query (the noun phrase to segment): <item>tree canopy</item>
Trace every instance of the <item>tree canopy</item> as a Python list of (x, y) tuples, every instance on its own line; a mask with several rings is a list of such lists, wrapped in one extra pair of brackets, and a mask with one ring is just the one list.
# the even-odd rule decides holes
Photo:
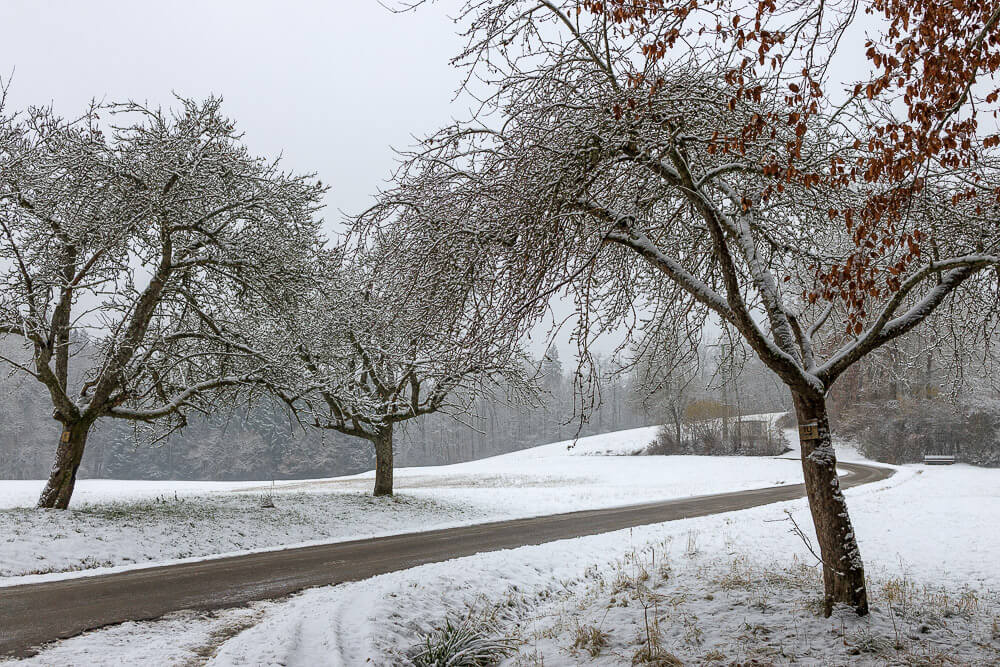
[[(221, 115), (219, 99), (202, 102), (180, 100), (177, 112), (130, 103), (91, 107), (77, 120), (65, 121), (45, 107), (2, 116), (0, 131), (0, 332), (20, 339), (31, 361), (5, 355), (6, 364), (45, 386), (62, 432), (55, 465), (39, 504), (46, 507), (67, 506), (90, 428), (100, 418), (114, 418), (179, 426), (188, 410), (208, 410), (217, 395), (257, 383), (266, 364), (234, 326), (233, 297), (267, 284), (295, 282), (307, 265), (316, 240), (316, 208), (323, 189), (309, 177), (286, 174), (274, 163), (250, 155), (231, 121)], [(76, 360), (97, 362), (70, 372)]]

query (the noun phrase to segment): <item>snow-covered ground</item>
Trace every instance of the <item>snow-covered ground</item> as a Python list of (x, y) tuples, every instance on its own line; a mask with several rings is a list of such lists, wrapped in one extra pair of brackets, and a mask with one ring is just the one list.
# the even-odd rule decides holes
[(275, 509), (261, 509), (261, 495), (272, 492), (270, 482), (167, 482), (80, 480), (70, 511), (39, 511), (32, 507), (43, 482), (0, 481), (0, 531), (0, 585), (28, 582), (20, 576), (127, 566), (311, 543), (334, 541), (458, 525), (794, 483), (801, 475), (798, 462), (755, 457), (622, 456), (643, 449), (654, 437), (655, 427), (629, 430), (547, 445), (488, 459), (447, 466), (398, 469), (395, 474), (396, 497), (375, 499), (370, 496), (373, 473), (322, 480), (279, 482), (274, 486)]
[[(459, 621), (470, 607), (500, 616), (505, 632), (519, 639), (519, 653), (507, 660), (510, 665), (629, 664), (648, 640), (647, 623), (655, 623), (660, 649), (692, 665), (756, 660), (761, 664), (996, 664), (1000, 657), (999, 553), (1000, 471), (965, 466), (931, 467), (904, 465), (892, 479), (846, 491), (871, 583), (873, 614), (865, 620), (842, 612), (827, 620), (814, 613), (821, 588), (809, 550), (789, 530), (786, 509), (808, 534), (813, 529), (804, 500), (685, 520), (435, 563), (358, 582), (310, 590), (286, 600), (212, 614), (180, 613), (159, 621), (117, 626), (58, 643), (27, 663), (40, 665), (127, 664), (139, 660), (167, 665), (206, 660), (213, 665), (338, 665), (406, 663), (405, 654), (448, 618)], [(572, 645), (592, 627), (602, 633), (604, 645), (593, 659), (587, 647)]]
[[(448, 620), (459, 622), (471, 609), (499, 620), (498, 632), (517, 639), (517, 654), (507, 659), (509, 665), (629, 664), (654, 642), (665, 665), (670, 653), (689, 665), (758, 661), (752, 664), (1000, 664), (1000, 530), (1000, 471), (958, 465), (945, 467), (901, 466), (893, 478), (846, 491), (870, 582), (874, 613), (864, 619), (842, 612), (827, 620), (815, 614), (821, 588), (813, 556), (791, 529), (786, 510), (809, 536), (813, 530), (805, 500), (456, 559), (337, 586), (313, 589), (284, 600), (213, 613), (181, 612), (157, 621), (123, 624), (57, 643), (26, 663), (40, 665), (144, 664), (301, 665), (409, 664), (405, 655)], [(528, 497), (540, 489), (561, 488), (589, 502), (621, 500), (615, 489), (636, 480), (640, 487), (665, 474), (661, 493), (691, 492), (692, 476), (711, 486), (717, 473), (731, 489), (752, 478), (796, 482), (800, 474), (775, 475), (771, 464), (798, 466), (798, 462), (658, 457), (574, 456), (610, 447), (620, 453), (651, 438), (651, 430), (638, 429), (584, 440), (574, 449), (553, 445), (459, 466), (404, 471), (405, 503), (421, 494), (461, 490), (475, 478), (516, 485)], [(348, 497), (357, 478), (290, 485), (286, 493), (323, 496), (332, 489)], [(838, 448), (842, 460), (862, 460), (852, 449)], [(743, 477), (733, 469), (762, 467)], [(578, 640), (598, 636), (597, 646)], [(426, 478), (437, 472), (437, 487)]]

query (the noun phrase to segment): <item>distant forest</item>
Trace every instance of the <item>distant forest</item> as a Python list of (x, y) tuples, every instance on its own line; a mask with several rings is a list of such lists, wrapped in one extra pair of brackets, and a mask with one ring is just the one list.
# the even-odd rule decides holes
[[(403, 426), (395, 441), (397, 466), (448, 464), (505, 453), (555, 441), (622, 429), (715, 417), (719, 406), (728, 406), (731, 415), (791, 410), (788, 392), (764, 365), (749, 357), (739, 369), (718, 367), (718, 349), (705, 345), (692, 363), (677, 366), (667, 381), (653, 387), (637, 369), (617, 373), (603, 372), (594, 399), (582, 398), (574, 362), (563, 364), (554, 348), (539, 363), (541, 393), (535, 406), (509, 404), (498, 396), (495, 400), (477, 399), (473, 417), (454, 418), (444, 413), (428, 415)], [(149, 432), (136, 431), (132, 422), (103, 421), (92, 434), (80, 471), (83, 478), (220, 480), (287, 479), (335, 476), (371, 470), (375, 457), (368, 441), (295, 423), (282, 405), (262, 399), (251, 407), (205, 417), (192, 417), (188, 426), (152, 444)], [(981, 465), (1000, 465), (1000, 402), (994, 387), (967, 379), (961, 386), (955, 384), (952, 372), (916, 341), (910, 346), (893, 346), (855, 369), (831, 392), (830, 405), (834, 428), (843, 436), (855, 439), (868, 457), (892, 463), (916, 462), (927, 452), (955, 453), (964, 461)], [(45, 479), (59, 430), (38, 383), (5, 377), (0, 380), (0, 479)]]
[[(229, 480), (312, 478), (350, 474), (372, 469), (374, 456), (370, 442), (333, 432), (296, 424), (282, 405), (263, 399), (250, 408), (204, 417), (191, 417), (189, 425), (152, 444), (150, 434), (136, 430), (132, 422), (103, 421), (92, 432), (80, 471), (82, 478)], [(565, 367), (554, 348), (539, 364), (541, 392), (535, 406), (509, 404), (500, 397), (494, 400), (478, 398), (473, 417), (462, 417), (461, 421), (443, 413), (428, 415), (402, 427), (395, 441), (397, 466), (446, 464), (481, 458), (584, 435), (662, 423), (669, 418), (663, 397), (642, 384), (635, 372), (604, 373), (594, 397), (582, 400), (574, 362)], [(0, 380), (0, 479), (43, 479), (47, 476), (60, 427), (51, 417), (49, 403), (37, 383), (9, 378)], [(752, 365), (735, 381), (711, 388), (712, 373), (705, 371), (684, 395), (688, 400), (711, 398), (732, 404), (745, 414), (789, 408), (786, 393), (763, 366)]]

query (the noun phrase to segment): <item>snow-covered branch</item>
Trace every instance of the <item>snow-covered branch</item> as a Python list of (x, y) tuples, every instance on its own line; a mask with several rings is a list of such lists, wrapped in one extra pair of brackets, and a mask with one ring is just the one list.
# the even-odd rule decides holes
[(260, 381), (260, 377), (253, 375), (245, 375), (241, 376), (229, 376), (206, 381), (187, 387), (171, 398), (164, 404), (145, 409), (132, 409), (121, 407), (113, 407), (108, 410), (107, 415), (114, 418), (142, 421), (152, 421), (178, 412), (189, 405), (192, 399), (214, 390), (233, 386), (254, 384)]
[[(900, 288), (884, 306), (875, 321), (856, 338), (835, 352), (816, 372), (828, 382), (832, 382), (851, 365), (873, 350), (906, 333), (928, 318), (941, 303), (965, 281), (983, 269), (994, 266), (1000, 266), (1000, 256), (988, 255), (968, 255), (931, 262), (905, 280)], [(932, 287), (900, 315), (893, 317), (914, 289), (931, 277), (938, 278)]]

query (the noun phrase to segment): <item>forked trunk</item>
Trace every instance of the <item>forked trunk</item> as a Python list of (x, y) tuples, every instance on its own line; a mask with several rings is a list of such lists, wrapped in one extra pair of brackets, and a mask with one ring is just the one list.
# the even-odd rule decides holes
[(38, 503), (38, 508), (64, 509), (68, 507), (74, 489), (77, 473), (84, 453), (86, 442), (91, 424), (83, 421), (64, 424), (54, 461), (48, 481), (40, 496)]
[(799, 423), (803, 473), (808, 499), (823, 562), (824, 588), (824, 613), (829, 617), (835, 604), (848, 604), (860, 615), (868, 614), (868, 603), (863, 563), (836, 472), (836, 460), (824, 398), (792, 393)]
[(393, 494), (393, 459), (392, 424), (379, 428), (372, 440), (375, 449), (376, 459), (376, 474), (374, 490), (374, 496), (384, 496)]

